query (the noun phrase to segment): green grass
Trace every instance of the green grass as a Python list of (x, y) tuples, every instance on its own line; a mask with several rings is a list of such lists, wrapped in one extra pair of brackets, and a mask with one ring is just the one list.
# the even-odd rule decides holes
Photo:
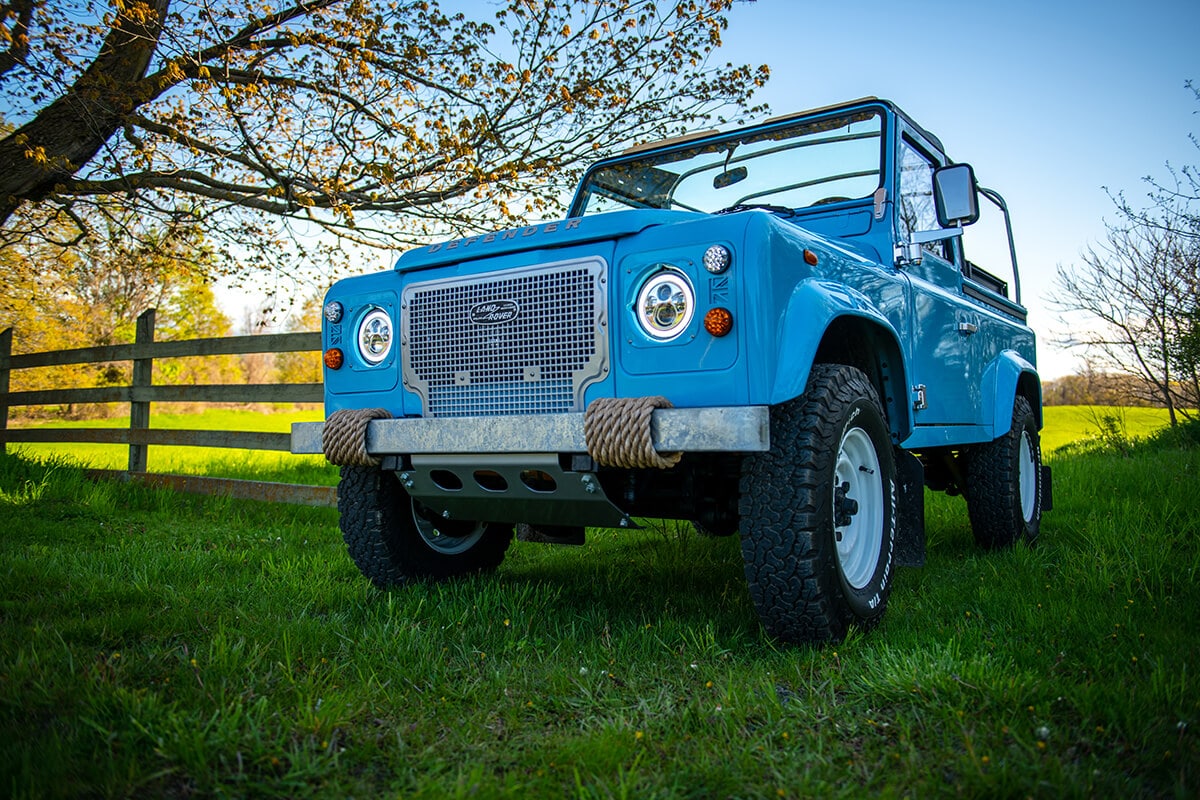
[(961, 498), (930, 498), (928, 565), (899, 573), (887, 616), (878, 628), (827, 648), (779, 648), (761, 634), (747, 595), (736, 540), (698, 538), (672, 526), (637, 532), (593, 531), (582, 549), (516, 543), (497, 575), (380, 593), (360, 577), (343, 550), (333, 511), (184, 496), (134, 485), (90, 482), (71, 464), (0, 457), (0, 793), (15, 797), (144, 796), (664, 797), (1059, 796), (1080, 797), (1195, 796), (1200, 785), (1200, 626), (1200, 506), (1195, 499), (1200, 452), (1156, 441), (1130, 448), (1061, 451), (1053, 457), (1056, 497), (1036, 547), (985, 555), (974, 548)]

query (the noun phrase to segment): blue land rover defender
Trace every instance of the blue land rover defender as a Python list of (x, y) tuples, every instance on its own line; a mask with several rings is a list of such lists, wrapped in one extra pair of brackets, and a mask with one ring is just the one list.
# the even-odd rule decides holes
[(1040, 457), (1042, 407), (1033, 333), (1025, 322), (1007, 209), (997, 192), (977, 186), (971, 166), (952, 162), (939, 140), (888, 101), (869, 98), (722, 132), (707, 132), (634, 148), (588, 169), (565, 219), (434, 244), (402, 254), (393, 271), (341, 280), (328, 292), (324, 308), (326, 421), (293, 428), (293, 451), (320, 453), (342, 465), (338, 496), (341, 529), (357, 567), (379, 587), (495, 569), (519, 526), (546, 541), (579, 541), (586, 527), (630, 528), (647, 518), (688, 520), (713, 535), (739, 534), (750, 592), (765, 630), (784, 642), (839, 640), (851, 624), (868, 628), (883, 615), (897, 565), (924, 563), (923, 487), (965, 495), (974, 539), (985, 549), (1036, 538), (1042, 512), (1050, 507), (1050, 476)]

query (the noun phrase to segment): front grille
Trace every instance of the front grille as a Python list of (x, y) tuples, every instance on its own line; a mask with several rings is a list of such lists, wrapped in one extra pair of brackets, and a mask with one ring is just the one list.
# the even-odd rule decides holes
[(601, 377), (607, 362), (604, 289), (605, 264), (597, 258), (475, 276), (427, 281), (410, 285), (403, 291), (401, 343), (405, 385), (422, 398), (425, 417), (479, 416), (555, 413), (581, 410), (585, 386)]

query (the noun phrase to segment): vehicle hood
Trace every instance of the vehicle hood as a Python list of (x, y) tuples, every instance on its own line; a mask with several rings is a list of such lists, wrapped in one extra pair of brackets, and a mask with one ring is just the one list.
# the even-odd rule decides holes
[(558, 249), (591, 241), (616, 239), (634, 234), (656, 226), (694, 220), (708, 215), (693, 212), (658, 210), (632, 210), (581, 217), (563, 219), (441, 242), (407, 251), (396, 262), (395, 269), (404, 273), (468, 260), (532, 250)]

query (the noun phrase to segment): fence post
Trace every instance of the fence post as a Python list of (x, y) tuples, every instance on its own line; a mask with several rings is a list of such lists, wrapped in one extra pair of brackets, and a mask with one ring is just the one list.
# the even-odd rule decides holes
[(152, 385), (153, 359), (151, 352), (151, 346), (154, 340), (154, 334), (156, 310), (152, 308), (142, 313), (137, 319), (131, 390), (130, 419), (130, 439), (128, 469), (128, 473), (145, 473), (147, 469), (147, 453), (148, 447), (143, 436), (139, 435), (139, 431), (148, 429), (150, 421), (150, 401), (138, 399), (142, 389), (147, 389)]
[(10, 386), (10, 362), (13, 333), (13, 329), (9, 327), (0, 333), (0, 453), (5, 453), (7, 444), (8, 404), (8, 394)]

